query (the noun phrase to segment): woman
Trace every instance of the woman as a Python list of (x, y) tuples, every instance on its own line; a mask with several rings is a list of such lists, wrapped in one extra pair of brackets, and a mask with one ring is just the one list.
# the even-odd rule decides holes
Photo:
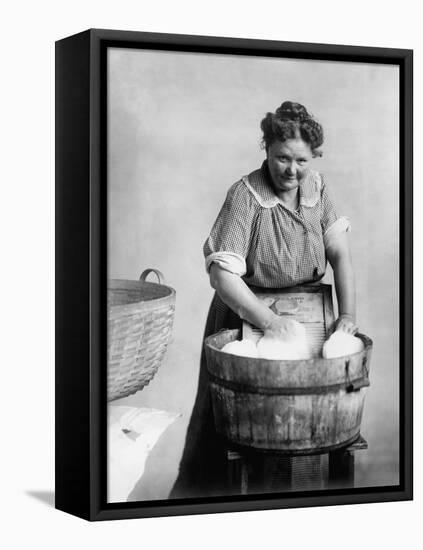
[[(347, 236), (349, 224), (347, 219), (337, 217), (322, 176), (309, 168), (309, 161), (321, 155), (319, 148), (323, 142), (323, 129), (301, 104), (286, 101), (273, 113), (268, 113), (261, 123), (266, 159), (259, 169), (244, 177), (230, 188), (223, 206), (204, 246), (204, 252), (211, 285), (216, 291), (206, 323), (205, 337), (224, 328), (239, 328), (242, 319), (262, 329), (265, 335), (282, 338), (290, 329), (288, 320), (275, 314), (257, 298), (251, 288), (284, 288), (318, 281), (324, 276), (327, 259), (333, 268), (339, 315), (333, 328), (353, 334), (358, 330), (355, 324), (355, 296), (354, 279)], [(224, 493), (225, 464), (223, 448), (215, 431), (209, 393), (205, 355), (203, 350), (201, 361), (198, 393), (189, 425), (178, 477), (170, 497), (219, 495)]]

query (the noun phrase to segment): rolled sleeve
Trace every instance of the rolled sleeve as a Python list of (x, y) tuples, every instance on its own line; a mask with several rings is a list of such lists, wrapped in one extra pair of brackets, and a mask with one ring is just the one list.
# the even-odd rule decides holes
[(340, 217), (333, 222), (328, 228), (323, 235), (325, 249), (326, 249), (334, 245), (341, 234), (351, 231), (351, 225), (349, 219), (346, 217)]
[(220, 267), (225, 270), (237, 275), (242, 276), (246, 274), (246, 263), (245, 258), (237, 254), (228, 252), (217, 252), (208, 255), (205, 260), (206, 264), (206, 271), (209, 272), (211, 267), (212, 263), (216, 263)]

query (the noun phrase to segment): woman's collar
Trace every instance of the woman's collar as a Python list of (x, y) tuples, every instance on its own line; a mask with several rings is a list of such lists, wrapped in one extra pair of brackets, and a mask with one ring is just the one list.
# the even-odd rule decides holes
[[(243, 177), (242, 180), (246, 186), (261, 206), (265, 208), (270, 208), (283, 203), (274, 192), (271, 183), (267, 160), (265, 160), (260, 169), (256, 170), (248, 175)], [(313, 170), (308, 170), (299, 187), (300, 198), (299, 205), (306, 207), (314, 207), (320, 199), (320, 195), (322, 184), (322, 178), (320, 174)]]

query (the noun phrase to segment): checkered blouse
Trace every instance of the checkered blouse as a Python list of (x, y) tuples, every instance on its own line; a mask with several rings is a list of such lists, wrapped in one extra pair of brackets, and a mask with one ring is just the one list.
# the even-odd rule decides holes
[(324, 276), (326, 265), (325, 247), (341, 232), (350, 230), (348, 218), (338, 218), (328, 194), (322, 175), (310, 169), (300, 185), (299, 209), (293, 211), (284, 206), (272, 190), (267, 164), (265, 160), (262, 167), (245, 176), (229, 189), (226, 199), (204, 246), (207, 271), (214, 261), (222, 268), (239, 275), (250, 286), (273, 288), (282, 288), (308, 282), (316, 281)]

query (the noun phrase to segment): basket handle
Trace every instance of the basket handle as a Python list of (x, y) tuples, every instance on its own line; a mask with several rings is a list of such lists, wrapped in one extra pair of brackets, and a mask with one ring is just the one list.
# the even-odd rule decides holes
[(139, 280), (141, 281), (145, 281), (147, 277), (150, 273), (154, 273), (157, 277), (159, 285), (160, 284), (164, 284), (164, 277), (162, 273), (158, 270), (150, 268), (145, 270), (141, 273)]

